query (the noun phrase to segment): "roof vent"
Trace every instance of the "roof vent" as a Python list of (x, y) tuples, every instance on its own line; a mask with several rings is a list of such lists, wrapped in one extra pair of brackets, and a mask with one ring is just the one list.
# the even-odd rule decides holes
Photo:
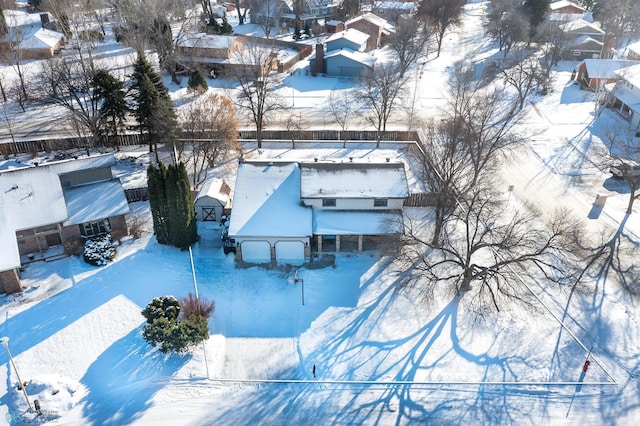
[(386, 158), (386, 162), (389, 163), (390, 161), (390, 159), (388, 158)]
[(349, 157), (349, 161), (352, 162), (353, 162), (353, 157)]
[(314, 158), (314, 162), (318, 162), (318, 158), (316, 158), (318, 157)]

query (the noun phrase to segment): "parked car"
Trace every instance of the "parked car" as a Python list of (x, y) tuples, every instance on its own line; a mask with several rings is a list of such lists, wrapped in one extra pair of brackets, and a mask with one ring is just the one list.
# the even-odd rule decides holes
[(615, 179), (623, 179), (628, 176), (636, 177), (634, 176), (640, 176), (640, 164), (633, 162), (619, 162), (619, 163), (610, 167), (610, 171)]

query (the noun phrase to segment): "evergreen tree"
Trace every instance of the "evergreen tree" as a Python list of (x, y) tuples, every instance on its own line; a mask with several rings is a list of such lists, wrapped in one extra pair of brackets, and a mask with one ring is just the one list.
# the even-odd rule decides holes
[(142, 133), (147, 132), (149, 139), (149, 152), (156, 150), (157, 157), (157, 143), (173, 143), (177, 127), (177, 118), (167, 89), (160, 76), (151, 66), (142, 52), (139, 52), (134, 68), (130, 89), (133, 102), (132, 109)]
[(168, 218), (168, 205), (166, 193), (166, 169), (161, 162), (158, 169), (151, 165), (147, 168), (147, 173), (148, 195), (155, 233), (158, 243), (163, 244), (170, 244), (167, 220)]
[(123, 82), (112, 75), (106, 70), (98, 70), (93, 78), (94, 95), (101, 103), (100, 109), (101, 119), (105, 122), (104, 131), (106, 135), (117, 135), (119, 129), (123, 128), (126, 110), (126, 102)]
[(166, 244), (175, 246), (181, 249), (186, 249), (197, 240), (197, 232), (194, 207), (191, 194), (187, 172), (185, 166), (181, 163), (177, 166), (170, 165), (166, 170), (162, 164), (157, 169), (151, 165), (148, 170), (148, 193), (156, 238), (160, 244)]
[(294, 40), (300, 40), (301, 38), (301, 34), (300, 27), (298, 22), (296, 22), (294, 29), (294, 34), (293, 36)]
[(525, 12), (529, 18), (530, 26), (530, 36), (532, 37), (536, 34), (538, 26), (545, 20), (547, 12), (549, 11), (549, 6), (552, 0), (524, 0), (523, 4), (523, 8)]
[(222, 19), (222, 25), (220, 30), (220, 34), (233, 34), (234, 31), (233, 28), (228, 21), (226, 16), (225, 15)]
[(219, 35), (221, 32), (222, 28), (215, 18), (211, 18), (213, 19), (210, 19), (207, 25), (206, 32), (209, 34)]
[(201, 70), (195, 69), (191, 71), (189, 77), (188, 86), (189, 90), (199, 92), (203, 92), (208, 89), (208, 85), (206, 80)]

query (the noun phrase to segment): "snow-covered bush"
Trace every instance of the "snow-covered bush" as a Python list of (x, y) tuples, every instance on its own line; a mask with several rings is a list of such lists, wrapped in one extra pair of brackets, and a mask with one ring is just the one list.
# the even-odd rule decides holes
[(85, 261), (90, 264), (98, 266), (102, 266), (107, 264), (116, 256), (116, 247), (112, 241), (110, 234), (96, 237), (89, 239), (85, 242), (83, 256)]

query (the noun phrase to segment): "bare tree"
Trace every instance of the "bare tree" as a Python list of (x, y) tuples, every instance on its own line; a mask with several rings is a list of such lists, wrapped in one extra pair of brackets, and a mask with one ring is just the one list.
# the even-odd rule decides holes
[(234, 2), (239, 22), (240, 26), (244, 24), (246, 19), (247, 11), (253, 8), (253, 3), (257, 0), (236, 0)]
[(432, 37), (432, 30), (430, 25), (424, 25), (414, 18), (404, 20), (396, 29), (396, 32), (389, 40), (387, 44), (395, 54), (399, 67), (400, 78), (403, 78), (406, 71), (409, 67), (428, 55), (428, 49), (430, 41)]
[(536, 273), (546, 280), (559, 283), (569, 283), (570, 274), (573, 270), (570, 254), (576, 242), (576, 220), (565, 211), (558, 211), (547, 217), (528, 205), (520, 209), (512, 208), (485, 188), (477, 187), (471, 192), (456, 198), (456, 208), (443, 230), (443, 245), (433, 245), (430, 238), (422, 233), (418, 223), (408, 220), (405, 227), (405, 243), (403, 255), (423, 277), (427, 276), (431, 285), (447, 285), (457, 294), (471, 299), (472, 304), (479, 313), (489, 309), (499, 309), (515, 300), (530, 306), (530, 293), (520, 280), (525, 270), (528, 277)]
[(284, 126), (291, 140), (292, 144), (292, 149), (296, 149), (296, 139), (300, 138), (303, 127), (303, 122), (301, 113), (296, 114), (292, 112), (286, 118), (284, 122)]
[(622, 47), (624, 43), (637, 38), (640, 32), (640, 3), (636, 0), (599, 0), (593, 4), (593, 12), (594, 18), (601, 22), (602, 28), (612, 38), (616, 48)]
[(482, 175), (487, 175), (498, 166), (503, 148), (519, 143), (520, 139), (513, 130), (519, 119), (515, 109), (500, 90), (488, 89), (481, 89), (479, 82), (472, 79), (472, 72), (459, 65), (454, 70), (453, 79), (450, 86), (449, 102), (440, 121), (429, 121), (421, 133), (421, 138), (414, 160), (419, 167), (421, 181), (431, 197), (431, 203), (434, 212), (433, 231), (431, 245), (439, 245), (442, 241), (442, 231), (455, 207), (454, 198), (470, 191), (479, 183)]
[(276, 72), (276, 57), (273, 47), (269, 44), (255, 39), (247, 42), (241, 50), (235, 53), (235, 59), (239, 65), (230, 71), (231, 77), (237, 82), (240, 92), (236, 99), (236, 104), (240, 110), (248, 114), (256, 127), (256, 136), (258, 148), (262, 148), (262, 132), (267, 123), (270, 114), (285, 107), (283, 100), (274, 92), (275, 88), (281, 84), (282, 76)]
[(93, 72), (84, 61), (77, 61), (66, 57), (51, 59), (43, 62), (40, 75), (39, 88), (40, 93), (44, 95), (44, 101), (62, 106), (69, 113), (74, 130), (81, 136), (88, 136), (92, 138), (95, 144), (100, 138), (102, 122), (98, 97), (93, 94)]
[(344, 90), (334, 90), (330, 92), (329, 101), (329, 108), (335, 120), (340, 127), (343, 137), (343, 148), (345, 148), (347, 139), (346, 132), (350, 122), (355, 112), (354, 100), (350, 91)]
[(460, 24), (461, 20), (462, 10), (467, 0), (423, 0), (420, 4), (418, 11), (418, 18), (425, 22), (434, 29), (437, 43), (437, 56), (439, 57), (444, 37), (447, 30)]
[[(6, 23), (8, 26), (8, 33), (4, 38), (9, 42), (3, 43), (0, 47), (0, 60), (8, 65), (12, 67), (17, 77), (17, 81), (14, 85), (11, 91), (15, 93), (15, 98), (24, 112), (26, 103), (30, 97), (28, 91), (28, 83), (25, 73), (22, 43), (26, 35), (22, 28), (13, 20), (9, 19)], [(3, 83), (3, 98), (6, 96)]]
[(506, 56), (514, 44), (528, 40), (529, 33), (529, 23), (527, 18), (523, 14), (519, 4), (511, 0), (493, 0), (491, 12), (488, 14), (487, 29), (489, 35), (498, 42), (499, 50)]
[(545, 83), (544, 73), (541, 67), (538, 59), (532, 51), (525, 48), (517, 48), (512, 50), (511, 54), (502, 62), (497, 65), (497, 69), (505, 83), (515, 89), (518, 99), (518, 109), (522, 110), (525, 102), (529, 95)]
[(400, 74), (398, 65), (393, 63), (389, 63), (376, 66), (372, 69), (364, 72), (360, 77), (358, 86), (356, 89), (356, 98), (360, 100), (365, 108), (368, 108), (369, 112), (366, 118), (375, 128), (377, 132), (376, 143), (376, 147), (379, 147), (380, 141), (382, 136), (386, 130), (387, 122), (399, 99), (404, 84), (404, 80), (400, 78)]
[(555, 23), (550, 21), (546, 21), (538, 26), (536, 37), (536, 41), (540, 47), (542, 56), (541, 58), (542, 68), (546, 79), (550, 79), (550, 74), (552, 67), (557, 66), (562, 57), (562, 54), (570, 47), (571, 41), (571, 36), (567, 33)]
[[(258, 21), (260, 26), (264, 33), (264, 35), (268, 40), (273, 30), (277, 27), (283, 12), (283, 2), (276, 0), (255, 0), (254, 9), (252, 13)], [(293, 5), (295, 9), (296, 3), (294, 0)]]
[(238, 120), (235, 107), (230, 99), (216, 94), (209, 94), (198, 98), (187, 104), (181, 111), (179, 118), (180, 125), (182, 129), (182, 137), (176, 144), (178, 155), (177, 161), (192, 165), (193, 187), (197, 188), (207, 177), (208, 169), (214, 167), (217, 162), (228, 157), (231, 152), (240, 150), (238, 139), (239, 120)]

